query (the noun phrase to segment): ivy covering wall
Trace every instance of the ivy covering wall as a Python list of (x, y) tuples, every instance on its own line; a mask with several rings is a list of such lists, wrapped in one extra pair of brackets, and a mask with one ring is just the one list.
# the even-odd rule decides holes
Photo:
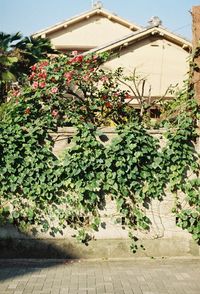
[[(106, 71), (99, 66), (106, 60), (107, 55), (89, 56), (82, 56), (75, 53), (73, 57), (60, 56), (43, 61), (32, 66), (32, 72), (22, 87), (11, 92), (6, 106), (1, 114), (0, 135), (0, 224), (10, 223), (16, 226), (23, 232), (40, 230), (52, 234), (61, 233), (66, 226), (72, 227), (76, 232), (77, 239), (87, 244), (93, 237), (93, 232), (104, 226), (100, 212), (105, 208), (108, 194), (115, 201), (117, 209), (123, 220), (122, 226), (128, 230), (132, 243), (131, 248), (134, 253), (138, 247), (137, 230), (150, 230), (151, 223), (145, 212), (152, 199), (164, 200), (166, 190), (174, 194), (174, 214), (177, 220), (177, 225), (191, 233), (196, 242), (200, 244), (200, 180), (199, 175), (200, 167), (199, 156), (194, 148), (198, 136), (196, 123), (199, 115), (199, 111), (190, 82), (172, 100), (159, 105), (162, 111), (161, 119), (157, 122), (156, 127), (166, 127), (166, 145), (160, 149), (159, 141), (146, 131), (152, 126), (148, 113), (149, 105), (143, 104), (143, 117), (135, 111), (131, 105), (132, 98), (128, 89), (123, 91), (118, 80), (123, 80), (123, 70), (119, 69), (114, 72)], [(77, 130), (72, 147), (66, 150), (59, 159), (52, 152), (54, 143), (49, 133), (63, 126), (75, 126)], [(118, 135), (110, 144), (105, 146), (98, 137), (101, 135), (100, 128), (105, 125), (115, 125)], [(187, 205), (183, 207), (182, 198), (186, 199)]]

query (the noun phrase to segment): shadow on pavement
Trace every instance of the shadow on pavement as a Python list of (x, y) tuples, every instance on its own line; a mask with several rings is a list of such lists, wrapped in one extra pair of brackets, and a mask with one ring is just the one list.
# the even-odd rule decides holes
[(26, 276), (30, 274), (38, 276), (41, 275), (41, 271), (44, 269), (51, 268), (55, 267), (59, 265), (71, 265), (75, 262), (78, 262), (75, 260), (67, 260), (61, 259), (53, 260), (32, 259), (0, 259), (0, 284), (5, 281), (8, 280), (12, 281), (13, 279), (18, 280), (23, 280), (23, 276), (26, 275)]
[(11, 226), (1, 227), (0, 225), (0, 281), (7, 279), (15, 278), (24, 274), (40, 271), (42, 268), (46, 268), (55, 266), (59, 264), (68, 264), (72, 263), (80, 257), (77, 254), (69, 240), (65, 239), (57, 239), (52, 237), (48, 239), (37, 239), (25, 234), (19, 233), (16, 228)]

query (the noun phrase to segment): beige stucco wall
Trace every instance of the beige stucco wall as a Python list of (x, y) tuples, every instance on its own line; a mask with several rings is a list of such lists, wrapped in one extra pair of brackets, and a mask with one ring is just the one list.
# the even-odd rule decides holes
[(56, 32), (47, 34), (47, 37), (51, 39), (52, 44), (56, 47), (64, 47), (68, 46), (73, 48), (86, 47), (95, 47), (105, 43), (110, 42), (128, 34), (132, 32), (130, 29), (106, 17), (96, 15), (89, 18), (86, 18), (80, 22), (76, 23)]
[(136, 43), (122, 48), (119, 52), (119, 56), (113, 58), (104, 65), (110, 69), (114, 69), (118, 67), (123, 67), (125, 70), (125, 74), (130, 75), (136, 68), (136, 74), (147, 79), (146, 86), (146, 95), (148, 95), (149, 86), (151, 86), (151, 92), (152, 96), (160, 96), (164, 94), (170, 85), (174, 86), (178, 83), (180, 88), (187, 76), (188, 66), (187, 59), (189, 54), (179, 46), (164, 39), (162, 37), (158, 38), (153, 37), (151, 38), (149, 37), (144, 40), (139, 41)]
[[(132, 73), (136, 69), (137, 73), (146, 79), (146, 95), (148, 95), (149, 87), (151, 87), (151, 96), (160, 96), (164, 95), (169, 86), (178, 84), (179, 87), (182, 87), (183, 82), (186, 78), (188, 67), (187, 59), (188, 57), (188, 52), (179, 46), (167, 40), (161, 35), (152, 35), (137, 41), (131, 44), (126, 44), (126, 40), (122, 48), (116, 50), (118, 54), (104, 65), (112, 70), (122, 66), (128, 75)], [(100, 15), (93, 15), (80, 21), (46, 35), (57, 49), (65, 49), (71, 50), (78, 49), (86, 51), (92, 48), (100, 46), (104, 44), (108, 44), (132, 33), (131, 29), (124, 26), (107, 17)]]

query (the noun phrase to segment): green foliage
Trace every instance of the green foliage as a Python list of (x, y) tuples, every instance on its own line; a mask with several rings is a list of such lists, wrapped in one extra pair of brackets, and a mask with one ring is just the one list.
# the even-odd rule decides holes
[(25, 79), (26, 75), (30, 73), (30, 67), (37, 62), (48, 57), (48, 54), (53, 53), (59, 53), (53, 49), (49, 40), (48, 39), (39, 37), (40, 38), (24, 37), (24, 39), (19, 32), (15, 34), (7, 34), (0, 31), (0, 104), (7, 100), (7, 95), (9, 91), (12, 87), (12, 83), (16, 81), (21, 84)]
[(38, 62), (47, 58), (49, 54), (59, 54), (59, 52), (52, 48), (52, 46), (50, 40), (46, 38), (39, 37), (35, 38), (31, 37), (24, 37), (16, 43), (14, 49), (13, 53), (18, 57), (18, 61), (13, 68), (13, 71), (19, 81), (21, 81), (21, 77), (22, 73), (25, 75), (30, 74), (31, 70), (31, 66)]
[(85, 231), (98, 230), (100, 223), (100, 217), (99, 210), (103, 210), (105, 203), (105, 193), (103, 189), (105, 178), (105, 148), (96, 138), (97, 135), (95, 126), (90, 125), (81, 125), (83, 126), (78, 126), (77, 133), (74, 139), (74, 146), (66, 151), (64, 157), (64, 173), (66, 192), (66, 196), (69, 207), (68, 210), (68, 221), (73, 228), (80, 228), (78, 236), (83, 242), (87, 242), (88, 234), (83, 234), (83, 227)]
[(163, 192), (163, 188), (159, 177), (160, 171), (160, 158), (158, 141), (151, 136), (137, 120), (133, 122), (125, 125), (118, 126), (118, 136), (109, 147), (107, 151), (107, 160), (106, 164), (109, 168), (107, 174), (107, 179), (111, 187), (113, 187), (112, 192), (115, 196), (119, 193), (125, 196), (135, 195), (137, 202), (144, 202), (151, 198), (160, 198)]
[(105, 187), (116, 201), (117, 208), (123, 218), (123, 227), (127, 226), (130, 231), (130, 236), (133, 242), (132, 247), (133, 252), (138, 247), (135, 243), (137, 239), (135, 235), (131, 231), (133, 230), (148, 230), (150, 225), (150, 219), (145, 215), (145, 211), (151, 199), (158, 198), (160, 199), (163, 192), (163, 188), (162, 184), (159, 180), (159, 169), (158, 142), (153, 137), (147, 134), (147, 133), (140, 123), (137, 121), (118, 127), (118, 136), (107, 149), (107, 157), (106, 164), (107, 168), (106, 175), (106, 182)]
[(166, 185), (168, 185), (175, 198), (175, 201), (173, 211), (176, 215), (177, 221), (177, 225), (191, 233), (196, 241), (200, 244), (200, 183), (199, 179), (200, 167), (200, 157), (195, 148), (195, 143), (199, 138), (197, 122), (199, 118), (199, 106), (194, 98), (194, 90), (192, 80), (192, 73), (191, 71), (189, 80), (186, 81), (182, 90), (177, 94), (173, 100), (165, 103), (161, 119), (162, 123), (168, 130), (166, 134), (167, 143), (165, 148), (163, 150), (163, 168), (166, 172)]
[[(10, 93), (10, 102), (2, 107), (0, 129), (0, 220), (2, 224), (8, 222), (17, 226), (20, 230), (40, 230), (54, 235), (61, 232), (68, 225), (77, 232), (76, 236), (78, 240), (87, 244), (93, 237), (93, 232), (104, 226), (101, 218), (102, 212), (106, 205), (107, 199), (111, 198), (115, 202), (122, 228), (127, 229), (132, 242), (131, 249), (134, 253), (138, 248), (138, 242), (137, 231), (149, 231), (151, 224), (146, 212), (152, 199), (162, 200), (168, 188), (175, 196), (175, 205), (173, 210), (177, 219), (177, 225), (193, 234), (194, 239), (199, 243), (200, 237), (199, 217), (200, 213), (199, 202), (200, 189), (199, 174), (199, 155), (195, 152), (196, 128), (196, 121), (199, 110), (193, 98), (193, 91), (189, 86), (182, 91), (176, 100), (166, 104), (161, 125), (168, 129), (166, 133), (166, 145), (161, 149), (158, 141), (144, 129), (145, 123), (129, 105), (130, 99), (128, 91), (121, 90), (117, 81), (123, 77), (123, 71), (119, 69), (114, 72), (106, 71), (100, 68), (101, 63), (107, 59), (108, 55), (90, 56), (75, 55), (66, 57), (62, 55), (39, 62), (31, 67), (31, 73), (21, 89), (14, 89)], [(58, 126), (75, 125), (77, 132), (71, 147), (66, 150), (62, 158), (58, 159), (53, 153), (52, 149), (54, 144), (49, 134), (53, 129), (56, 133)], [(109, 145), (103, 145), (100, 139), (99, 126), (117, 124), (117, 136)], [(183, 197), (187, 203), (185, 207), (182, 203)]]
[[(178, 218), (177, 225), (179, 226), (183, 229), (187, 229), (189, 233), (191, 233), (193, 237), (193, 238), (200, 246), (200, 211), (199, 204), (198, 206), (196, 209), (196, 211), (194, 208), (190, 209), (182, 209), (177, 215), (177, 220)], [(199, 200), (198, 201), (199, 203)]]
[(27, 124), (26, 127), (15, 124), (4, 123), (0, 127), (0, 190), (1, 198), (0, 202), (1, 212), (1, 216), (4, 216), (4, 222), (10, 222), (24, 229), (27, 224), (42, 225), (44, 230), (47, 226), (46, 218), (48, 215), (49, 205), (56, 205), (60, 203), (60, 199), (59, 196), (61, 192), (62, 182), (60, 181), (61, 171), (59, 163), (57, 159), (52, 153), (48, 135), (44, 128), (40, 125)]

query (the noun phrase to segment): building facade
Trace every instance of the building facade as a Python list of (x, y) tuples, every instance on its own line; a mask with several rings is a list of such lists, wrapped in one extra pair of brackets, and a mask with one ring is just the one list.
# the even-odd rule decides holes
[(104, 9), (99, 1), (91, 10), (82, 14), (52, 26), (34, 34), (33, 37), (46, 37), (50, 39), (55, 49), (65, 52), (69, 52), (77, 50), (80, 54), (90, 52), (103, 52), (108, 51), (114, 53), (109, 60), (104, 66), (109, 69), (115, 69), (122, 66), (126, 75), (130, 75), (136, 72), (138, 76), (144, 79), (146, 84), (144, 95), (148, 96), (150, 91), (150, 95), (155, 98), (163, 96), (167, 97), (171, 95), (168, 91), (170, 86), (175, 86), (182, 87), (183, 81), (187, 78), (187, 74), (189, 67), (187, 60), (192, 47), (191, 43), (187, 40), (170, 32), (162, 26), (162, 24), (158, 17), (153, 17), (145, 28), (128, 21)]

